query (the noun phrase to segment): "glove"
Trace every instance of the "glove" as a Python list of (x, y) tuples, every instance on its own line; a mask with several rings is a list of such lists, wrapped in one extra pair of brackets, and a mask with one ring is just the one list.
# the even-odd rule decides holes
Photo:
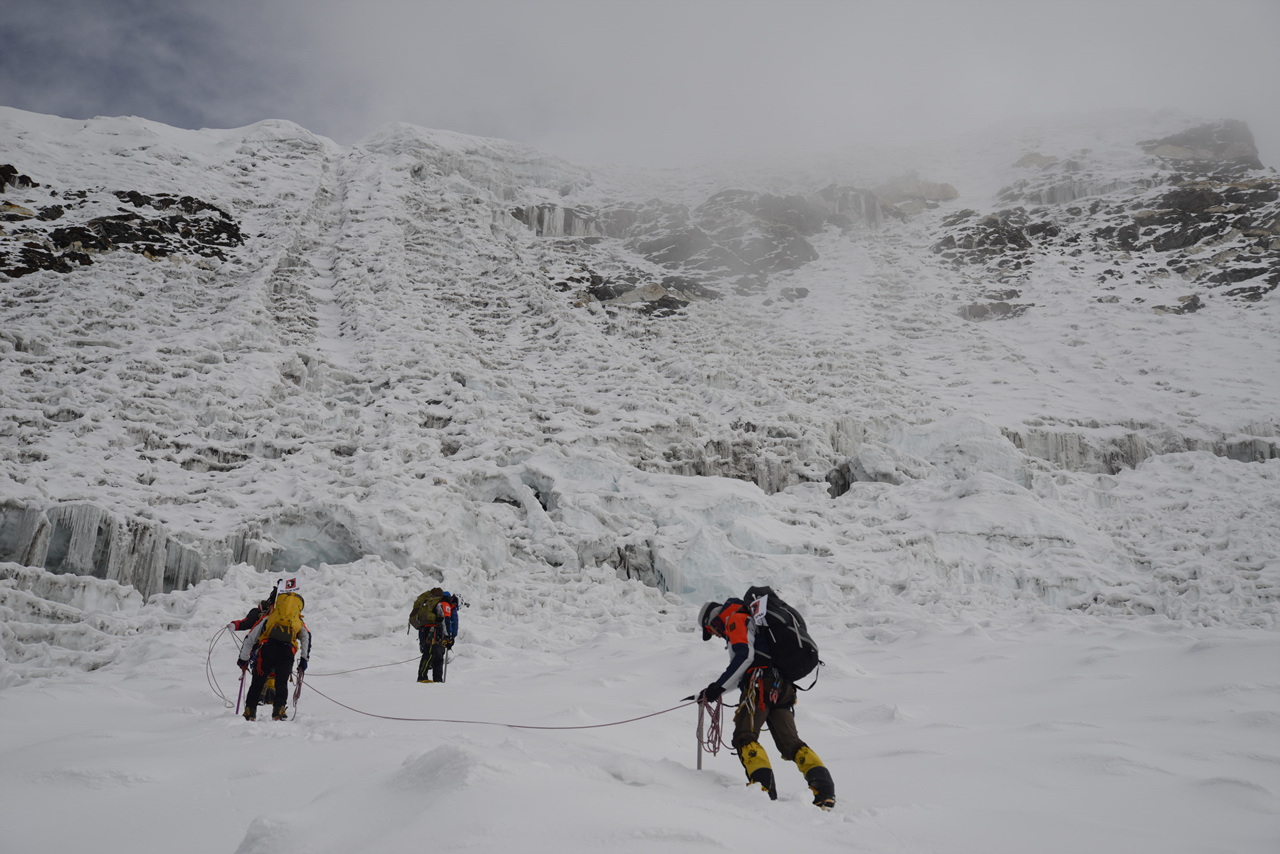
[(307, 659), (301, 659), (298, 664), (297, 670), (300, 674), (306, 672), (308, 663)]
[(235, 621), (233, 621), (227, 624), (227, 629), (233, 631), (237, 630), (237, 627)]
[(709, 703), (714, 702), (720, 698), (725, 689), (717, 683), (713, 682), (703, 689), (697, 698), (699, 703)]
[(444, 645), (447, 649), (452, 648), (455, 639), (452, 637), (448, 637), (444, 639)]
[(248, 662), (244, 660), (238, 660), (237, 663), (242, 672), (246, 671), (248, 666)]

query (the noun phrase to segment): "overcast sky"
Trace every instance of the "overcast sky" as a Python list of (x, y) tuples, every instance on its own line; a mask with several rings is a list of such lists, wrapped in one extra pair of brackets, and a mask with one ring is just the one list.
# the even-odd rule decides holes
[(620, 162), (674, 165), (764, 147), (830, 148), (846, 141), (893, 142), (974, 129), (1003, 117), (1122, 108), (1179, 108), (1207, 118), (1242, 118), (1251, 125), (1266, 165), (1280, 167), (1280, 0), (828, 0), (103, 0), (0, 0), (0, 105), (62, 116), (135, 115), (181, 127), (238, 127), (269, 118), (289, 119), (323, 136), (351, 144), (391, 120), (516, 141), (586, 164)]

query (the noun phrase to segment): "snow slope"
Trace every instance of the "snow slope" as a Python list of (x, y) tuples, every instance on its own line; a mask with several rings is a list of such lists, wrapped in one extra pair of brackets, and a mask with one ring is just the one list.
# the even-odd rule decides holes
[[(861, 851), (1271, 851), (1280, 839), (1280, 564), (1273, 521), (1280, 506), (1280, 461), (1245, 462), (1194, 448), (1272, 441), (1280, 405), (1275, 293), (1249, 306), (1217, 301), (1193, 315), (1156, 315), (1149, 304), (1178, 298), (1177, 280), (1142, 304), (1084, 298), (1102, 259), (1041, 264), (1034, 274), (1039, 308), (1007, 322), (975, 324), (957, 313), (963, 284), (928, 249), (953, 205), (986, 206), (1026, 148), (1075, 150), (1086, 137), (1117, 171), (1129, 168), (1127, 142), (1178, 130), (1171, 116), (1050, 127), (875, 160), (861, 154), (824, 167), (651, 176), (576, 167), (506, 143), (399, 125), (345, 148), (281, 121), (230, 131), (181, 131), (136, 119), (65, 120), (0, 109), (3, 158), (42, 186), (6, 189), (5, 200), (29, 208), (85, 189), (67, 221), (120, 208), (116, 190), (193, 195), (234, 217), (246, 241), (220, 258), (102, 253), (80, 269), (1, 281), (0, 552), (12, 549), (43, 513), (58, 572), (0, 563), (0, 753), (0, 849), (232, 851), (394, 851), (426, 837), (449, 848), (691, 850), (758, 844)], [(662, 199), (691, 206), (726, 187), (817, 189), (833, 179), (872, 182), (907, 167), (957, 186), (961, 200), (881, 228), (829, 229), (813, 239), (819, 260), (772, 277), (766, 290), (695, 302), (666, 318), (586, 299), (574, 275), (646, 263), (615, 242), (537, 237), (511, 214), (517, 206)], [(808, 616), (827, 666), (796, 710), (801, 733), (833, 770), (840, 804), (831, 814), (812, 809), (798, 773), (779, 766), (780, 802), (744, 788), (737, 760), (722, 751), (696, 771), (695, 708), (680, 703), (722, 670), (725, 653), (692, 630), (698, 604), (768, 582)], [(235, 717), (235, 648), (221, 629), (298, 564), (317, 641), (295, 720), (249, 724)], [(402, 631), (412, 597), (437, 581), (470, 601), (446, 685), (415, 684), (416, 643)], [(1099, 456), (1137, 436), (1145, 459), (1109, 474)], [(827, 478), (837, 468), (859, 475), (834, 499)]]

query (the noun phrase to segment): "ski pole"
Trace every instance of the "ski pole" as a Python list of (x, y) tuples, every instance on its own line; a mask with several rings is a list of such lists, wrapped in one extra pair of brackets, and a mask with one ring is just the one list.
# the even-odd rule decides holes
[(240, 715), (240, 705), (243, 694), (245, 676), (247, 671), (242, 669), (242, 674), (239, 683), (239, 690), (237, 700), (235, 714)]

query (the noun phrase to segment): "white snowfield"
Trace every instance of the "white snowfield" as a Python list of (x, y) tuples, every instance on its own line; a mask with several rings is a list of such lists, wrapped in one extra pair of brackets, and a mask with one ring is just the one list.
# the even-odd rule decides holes
[[(860, 155), (781, 178), (729, 169), (650, 176), (573, 166), (507, 143), (397, 125), (347, 148), (280, 121), (229, 131), (182, 131), (137, 119), (66, 120), (0, 108), (0, 158), (42, 186), (6, 188), (2, 201), (32, 209), (72, 190), (88, 192), (66, 221), (116, 212), (116, 190), (196, 196), (237, 220), (246, 240), (223, 259), (103, 252), (87, 266), (0, 281), (0, 555), (13, 551), (36, 514), (63, 533), (61, 573), (0, 561), (0, 852), (398, 852), (414, 848), (495, 852), (772, 850), (898, 852), (1275, 852), (1280, 838), (1280, 459), (1242, 461), (1191, 448), (1273, 446), (1280, 413), (1280, 333), (1275, 292), (1250, 305), (1210, 298), (1194, 315), (1153, 313), (1188, 292), (1175, 275), (1106, 303), (1094, 293), (1103, 258), (1043, 259), (1027, 290), (1036, 307), (1007, 322), (969, 323), (957, 314), (968, 284), (928, 251), (939, 219), (960, 205), (988, 211), (1022, 153), (1089, 150), (1121, 176), (1141, 165), (1131, 143), (1181, 130), (1188, 122), (1168, 115), (1069, 123), (955, 143), (943, 152)], [(694, 302), (673, 317), (649, 318), (557, 286), (577, 274), (646, 263), (615, 245), (536, 236), (510, 213), (526, 205), (587, 206), (653, 197), (694, 206), (724, 187), (807, 193), (832, 182), (865, 187), (909, 167), (959, 188), (961, 198), (908, 220), (815, 237), (819, 260), (771, 279), (767, 292)], [(795, 709), (800, 733), (833, 773), (838, 805), (824, 813), (766, 735), (780, 800), (750, 788), (729, 751), (698, 757), (695, 706), (681, 703), (722, 672), (728, 654), (693, 626), (699, 604), (766, 583), (805, 614), (826, 666)], [(223, 628), (266, 594), (292, 561), (301, 580), (314, 653), (290, 722), (236, 717), (238, 642)], [(467, 600), (445, 685), (416, 683), (417, 645), (405, 622), (414, 596), (438, 583)], [(825, 475), (852, 462), (868, 477), (833, 499)], [(1107, 449), (1128, 442), (1146, 459), (1109, 474)], [(139, 536), (106, 557), (99, 546), (111, 525)]]

